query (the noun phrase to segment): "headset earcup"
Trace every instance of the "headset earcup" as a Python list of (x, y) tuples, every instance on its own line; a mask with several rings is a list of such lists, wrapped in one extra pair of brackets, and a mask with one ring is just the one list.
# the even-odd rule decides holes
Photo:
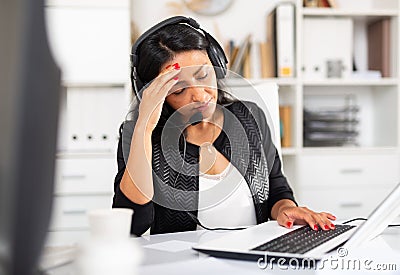
[(225, 78), (227, 71), (227, 59), (225, 54), (218, 42), (210, 35), (206, 32), (204, 31), (205, 36), (209, 42), (209, 46), (207, 50), (208, 55), (212, 64), (213, 64), (216, 74), (217, 78), (220, 79)]
[(130, 75), (131, 80), (131, 84), (133, 93), (135, 94), (139, 101), (141, 101), (142, 97), (142, 94), (144, 85), (141, 80), (137, 77), (136, 76), (136, 80), (133, 74), (133, 68), (131, 71), (131, 77)]
[(219, 79), (221, 79), (225, 77), (225, 73), (223, 65), (224, 64), (220, 62), (222, 61), (218, 58), (218, 56), (212, 48), (211, 50), (211, 46), (210, 46), (207, 52), (212, 64), (213, 64), (215, 72), (216, 72), (216, 77)]

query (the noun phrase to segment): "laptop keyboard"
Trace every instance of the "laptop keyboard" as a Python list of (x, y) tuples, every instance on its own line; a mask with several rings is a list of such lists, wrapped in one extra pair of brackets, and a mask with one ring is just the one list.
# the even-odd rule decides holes
[(312, 230), (309, 226), (305, 226), (292, 231), (250, 250), (263, 251), (275, 252), (292, 253), (301, 254), (305, 253), (318, 246), (353, 228), (355, 226), (347, 225), (342, 225), (338, 224), (340, 225), (335, 225), (335, 229), (326, 231), (322, 230), (317, 230), (319, 231)]

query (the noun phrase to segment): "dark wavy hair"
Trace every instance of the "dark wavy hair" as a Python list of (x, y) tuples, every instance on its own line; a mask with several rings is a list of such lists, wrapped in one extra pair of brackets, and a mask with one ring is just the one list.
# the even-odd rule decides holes
[[(172, 61), (177, 54), (187, 51), (195, 50), (206, 51), (210, 44), (203, 34), (191, 27), (185, 24), (167, 25), (154, 33), (150, 35), (141, 43), (137, 49), (138, 62), (137, 63), (137, 72), (138, 76), (142, 81), (145, 86), (158, 76), (161, 71), (161, 66), (167, 62)], [(225, 91), (225, 85), (222, 79), (218, 79), (217, 83), (218, 93), (217, 103), (222, 105), (231, 103), (235, 100)], [(160, 120), (165, 121), (174, 111), (165, 100)], [(139, 97), (136, 90), (132, 87), (136, 98), (139, 102)]]

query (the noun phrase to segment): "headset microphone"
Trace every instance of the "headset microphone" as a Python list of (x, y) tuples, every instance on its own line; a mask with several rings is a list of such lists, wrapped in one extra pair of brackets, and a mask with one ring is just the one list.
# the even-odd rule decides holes
[(192, 115), (188, 121), (188, 125), (189, 124), (193, 126), (197, 125), (199, 123), (203, 120), (203, 116), (201, 112), (197, 112), (193, 115)]

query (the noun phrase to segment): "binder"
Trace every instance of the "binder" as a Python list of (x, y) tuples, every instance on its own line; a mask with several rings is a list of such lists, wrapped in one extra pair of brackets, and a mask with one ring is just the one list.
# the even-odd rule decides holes
[(293, 4), (287, 3), (283, 3), (278, 6), (276, 10), (276, 40), (277, 52), (277, 71), (278, 77), (293, 77), (294, 75), (294, 38), (294, 26), (295, 26), (294, 22), (295, 17)]
[(264, 70), (263, 77), (268, 78), (272, 78), (277, 76), (276, 71), (276, 42), (275, 23), (275, 19), (276, 13), (274, 9), (267, 17), (267, 28), (266, 26), (267, 33), (266, 38), (266, 42), (263, 49), (264, 57), (263, 57), (266, 64)]
[(263, 78), (274, 77), (269, 74), (268, 65), (267, 44), (267, 42), (259, 42), (259, 48), (261, 64), (261, 77)]
[(70, 132), (68, 126), (68, 121), (69, 117), (67, 115), (67, 91), (66, 87), (62, 87), (60, 93), (60, 97), (59, 118), (58, 132), (57, 143), (57, 152), (62, 152), (67, 151), (69, 142)]
[(254, 39), (251, 44), (250, 53), (250, 68), (251, 78), (258, 79), (262, 77), (262, 60), (261, 53), (260, 42)]
[(330, 4), (328, 0), (319, 0), (318, 3), (318, 7), (327, 8), (331, 7), (330, 6)]
[(337, 0), (327, 0), (328, 3), (331, 8), (338, 8), (336, 1)]
[(251, 55), (250, 57), (252, 43), (250, 41), (246, 49), (244, 54), (243, 59), (242, 72), (243, 70), (242, 76), (246, 78), (250, 78), (252, 77), (251, 66)]
[(292, 116), (292, 107), (288, 105), (281, 105), (280, 107), (279, 105), (279, 110), (281, 126), (281, 143), (282, 147), (291, 147), (292, 145), (292, 138), (291, 140), (292, 134), (291, 130), (292, 126), (291, 118)]
[(367, 29), (368, 43), (368, 70), (377, 70), (381, 72), (382, 77), (391, 77), (390, 68), (390, 43), (391, 39), (390, 34), (390, 19), (386, 18), (374, 22), (368, 25)]
[(85, 148), (85, 128), (83, 118), (85, 111), (85, 106), (84, 101), (81, 95), (80, 96), (81, 90), (78, 88), (69, 88), (66, 92), (66, 96), (65, 117), (67, 137), (66, 145), (63, 149), (66, 151), (83, 151), (82, 148)]

